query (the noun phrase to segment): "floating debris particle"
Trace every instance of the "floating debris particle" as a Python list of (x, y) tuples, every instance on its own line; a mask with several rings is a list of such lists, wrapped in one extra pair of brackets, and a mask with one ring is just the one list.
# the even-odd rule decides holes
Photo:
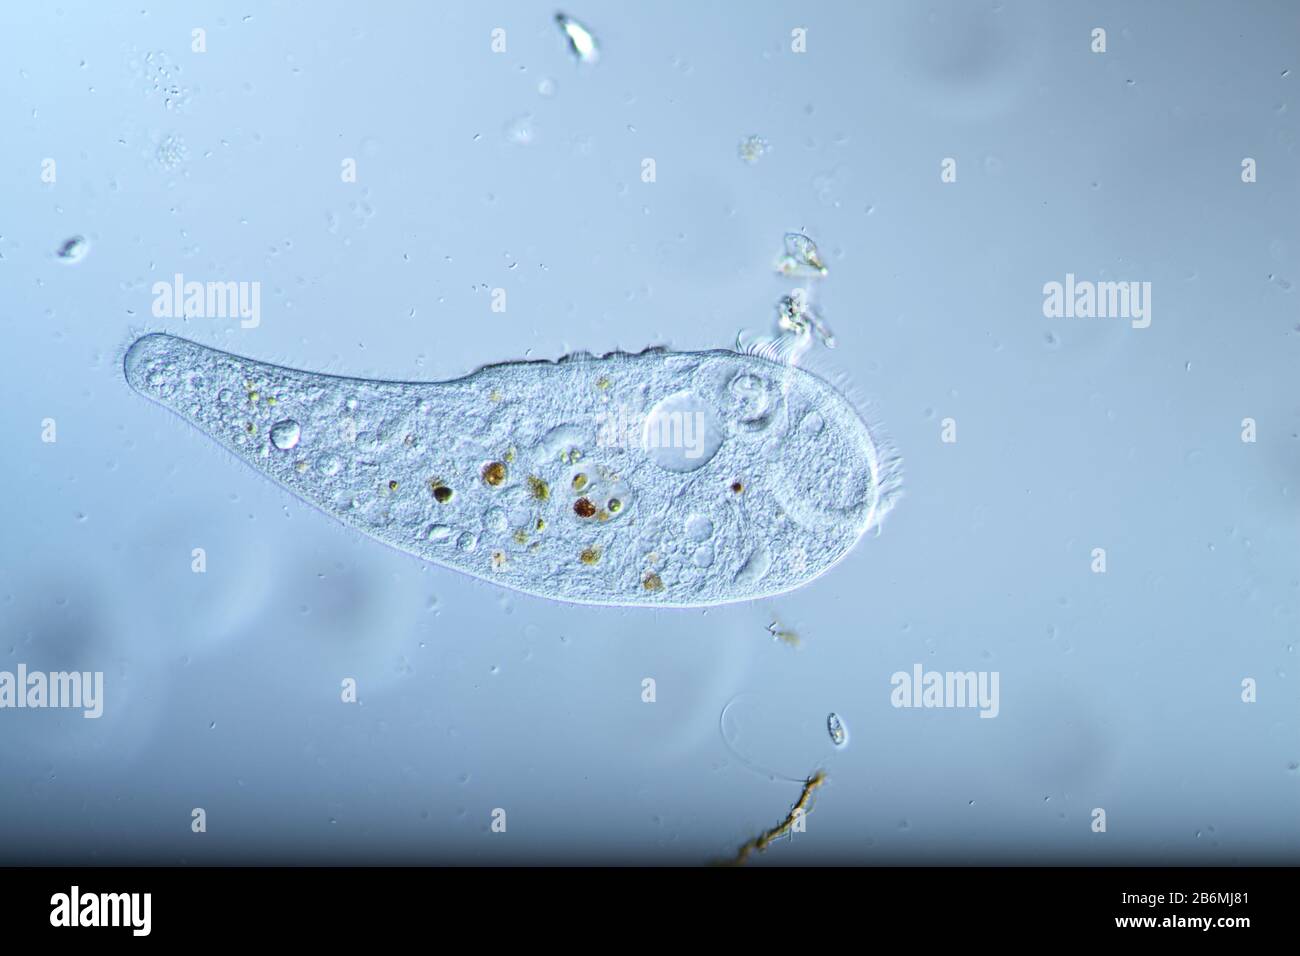
[(89, 242), (85, 237), (78, 235), (65, 240), (57, 251), (58, 258), (67, 264), (74, 264), (84, 259), (89, 250)]
[(160, 169), (169, 172), (177, 170), (185, 164), (189, 156), (189, 151), (183, 140), (178, 135), (168, 135), (157, 143), (154, 153), (154, 159)]
[(137, 74), (137, 80), (146, 96), (155, 96), (161, 99), (166, 109), (172, 111), (183, 112), (191, 100), (192, 91), (181, 83), (182, 66), (174, 62), (162, 51), (139, 52), (134, 50), (128, 60), (128, 67)]
[(787, 233), (784, 237), (785, 253), (778, 263), (778, 271), (787, 276), (800, 275), (822, 277), (828, 276), (828, 269), (822, 259), (816, 243), (809, 237), (801, 233)]
[(832, 349), (836, 347), (836, 340), (832, 331), (818, 313), (814, 310), (807, 313), (808, 320), (816, 337), (825, 348)]
[(798, 647), (801, 642), (801, 638), (794, 630), (783, 627), (775, 620), (767, 626), (767, 630), (774, 640), (782, 642), (791, 647)]
[[(776, 305), (775, 334), (759, 333), (756, 338), (743, 330), (737, 335), (736, 351), (759, 356), (789, 366), (796, 366), (815, 340), (827, 348), (836, 348), (834, 335), (818, 309), (809, 301), (814, 285), (806, 283), (780, 298)], [(802, 233), (787, 233), (784, 238), (785, 252), (777, 261), (777, 270), (781, 275), (823, 278), (828, 274), (828, 269), (812, 239)]]
[(744, 865), (753, 853), (765, 851), (774, 841), (792, 832), (796, 821), (808, 813), (813, 792), (824, 784), (827, 778), (823, 771), (818, 771), (805, 781), (800, 797), (787, 815), (779, 824), (747, 842), (741, 846), (734, 858), (727, 861), (727, 865), (737, 866)]
[(503, 132), (506, 140), (520, 146), (527, 146), (532, 144), (537, 136), (533, 113), (525, 113), (514, 118), (505, 125)]
[(757, 135), (751, 135), (739, 143), (738, 151), (740, 158), (745, 162), (751, 165), (756, 163), (771, 150), (768, 141)]
[(847, 727), (841, 717), (837, 714), (833, 712), (827, 716), (827, 727), (828, 733), (833, 744), (838, 748), (842, 748), (847, 745), (849, 738)]
[(504, 463), (497, 461), (486, 463), (482, 468), (481, 473), (481, 477), (484, 483), (493, 487), (497, 487), (501, 485), (505, 482), (507, 475), (507, 470)]
[(782, 331), (802, 333), (807, 331), (807, 324), (804, 317), (807, 307), (806, 291), (802, 289), (796, 289), (779, 300), (777, 306), (777, 318), (778, 326)]
[(783, 296), (777, 305), (777, 326), (782, 333), (790, 333), (799, 338), (806, 337), (810, 332), (815, 334), (819, 341), (828, 348), (835, 348), (835, 341), (833, 333), (820, 316), (808, 303), (807, 292), (803, 289), (794, 289), (789, 295)]
[(570, 51), (580, 62), (593, 63), (599, 58), (599, 51), (597, 43), (591, 32), (579, 21), (561, 12), (556, 12), (555, 21), (567, 39)]

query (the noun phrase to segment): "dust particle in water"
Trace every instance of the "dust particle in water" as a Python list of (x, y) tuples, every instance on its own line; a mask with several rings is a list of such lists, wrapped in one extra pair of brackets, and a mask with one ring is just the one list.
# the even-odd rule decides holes
[(78, 235), (70, 238), (63, 242), (57, 251), (58, 258), (67, 264), (74, 264), (84, 259), (89, 250), (89, 244), (85, 237)]
[(753, 135), (742, 140), (738, 148), (738, 153), (741, 159), (748, 164), (754, 165), (771, 150), (768, 141), (757, 135)]

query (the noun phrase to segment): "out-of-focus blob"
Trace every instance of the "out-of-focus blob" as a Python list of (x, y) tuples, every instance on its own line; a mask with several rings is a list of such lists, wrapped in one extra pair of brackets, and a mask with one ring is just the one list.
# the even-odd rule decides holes
[(797, 632), (789, 628), (783, 627), (779, 622), (774, 620), (767, 626), (767, 630), (774, 640), (785, 644), (790, 647), (799, 647), (801, 643), (801, 638)]
[(739, 143), (738, 152), (741, 159), (748, 164), (754, 165), (771, 150), (768, 141), (757, 135), (751, 135)]
[(570, 51), (580, 62), (593, 63), (599, 59), (599, 49), (594, 36), (581, 22), (561, 12), (556, 12), (555, 19), (557, 24), (568, 41)]
[(660, 350), (491, 365), (459, 380), (436, 383), (361, 380), (297, 371), (236, 356), (166, 334), (139, 338), (125, 355), (125, 378), (138, 391), (175, 412), (271, 479), (350, 526), (399, 549), (501, 585), (548, 598), (593, 604), (683, 606), (711, 605), (778, 594), (810, 582), (842, 558), (890, 506), (897, 483), (896, 459), (880, 452), (866, 423), (849, 402), (822, 379), (803, 369), (724, 349), (690, 354)]
[(56, 253), (59, 259), (68, 264), (74, 264), (83, 260), (89, 250), (89, 242), (82, 236), (78, 235), (69, 238), (62, 243)]

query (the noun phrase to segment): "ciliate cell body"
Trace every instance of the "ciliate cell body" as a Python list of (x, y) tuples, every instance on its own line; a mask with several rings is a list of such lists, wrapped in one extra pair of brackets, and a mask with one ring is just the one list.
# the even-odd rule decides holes
[(844, 556), (884, 512), (895, 484), (892, 459), (881, 455), (864, 419), (832, 386), (805, 369), (726, 350), (691, 353), (660, 350), (491, 365), (456, 381), (420, 383), (351, 379), (283, 368), (156, 333), (135, 341), (124, 359), (126, 380), (140, 393), (164, 405), (286, 489), (343, 522), (396, 548), (506, 587), (557, 600), (608, 605), (703, 606), (768, 596), (807, 584)]
[(833, 712), (827, 716), (827, 730), (833, 744), (838, 748), (842, 748), (847, 746), (849, 737), (847, 727), (842, 718), (837, 714)]

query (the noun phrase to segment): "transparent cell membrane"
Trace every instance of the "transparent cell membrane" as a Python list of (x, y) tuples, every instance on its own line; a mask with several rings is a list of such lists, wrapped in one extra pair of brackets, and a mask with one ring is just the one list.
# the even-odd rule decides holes
[(504, 586), (544, 597), (593, 604), (683, 606), (719, 604), (781, 593), (808, 583), (844, 556), (887, 509), (897, 482), (892, 457), (881, 455), (864, 419), (835, 389), (811, 372), (757, 355), (728, 351), (677, 353), (661, 350), (490, 365), (460, 380), (435, 383), (368, 381), (297, 371), (242, 358), (166, 334), (137, 339), (124, 358), (126, 379), (137, 391), (169, 408), (286, 489), (354, 528), (409, 553)]

